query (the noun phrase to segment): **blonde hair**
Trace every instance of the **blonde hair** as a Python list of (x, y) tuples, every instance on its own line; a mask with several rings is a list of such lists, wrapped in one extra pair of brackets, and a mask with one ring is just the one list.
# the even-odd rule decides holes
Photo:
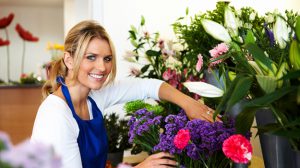
[[(74, 59), (73, 78), (70, 80), (77, 81), (78, 72), (79, 70), (80, 64), (87, 48), (89, 43), (93, 38), (97, 38), (106, 40), (109, 44), (111, 49), (112, 55), (112, 69), (110, 74), (106, 82), (108, 84), (114, 81), (116, 74), (116, 55), (114, 46), (111, 39), (105, 29), (100, 25), (96, 22), (91, 20), (86, 20), (88, 21), (83, 21), (74, 26), (68, 33), (65, 39), (64, 46), (64, 50), (69, 53)], [(56, 82), (57, 76), (61, 76), (65, 78), (68, 72), (68, 70), (64, 62), (62, 58), (51, 62), (49, 69), (49, 80), (47, 80), (42, 89), (43, 98), (46, 98), (50, 94), (57, 90), (60, 84)]]

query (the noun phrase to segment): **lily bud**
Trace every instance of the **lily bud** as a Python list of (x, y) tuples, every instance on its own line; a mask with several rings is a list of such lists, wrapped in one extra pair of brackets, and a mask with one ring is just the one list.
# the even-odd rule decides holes
[(216, 22), (206, 19), (202, 19), (201, 22), (203, 27), (206, 32), (214, 38), (221, 41), (229, 43), (230, 41), (231, 43), (231, 38), (227, 30), (220, 24)]
[(277, 15), (276, 20), (273, 30), (274, 28), (274, 36), (279, 45), (280, 48), (283, 49), (286, 47), (286, 43), (288, 40), (288, 28), (286, 23), (279, 15), (278, 17)]
[(224, 18), (225, 18), (224, 22), (225, 26), (229, 31), (233, 36), (234, 34), (234, 37), (238, 36), (238, 22), (237, 18), (236, 18), (234, 13), (229, 6), (227, 6), (225, 7), (225, 11)]
[(204, 82), (184, 82), (183, 84), (189, 91), (197, 94), (204, 97), (208, 97), (212, 98), (215, 97), (219, 97), (223, 96), (224, 93), (223, 90), (220, 89), (214, 86)]

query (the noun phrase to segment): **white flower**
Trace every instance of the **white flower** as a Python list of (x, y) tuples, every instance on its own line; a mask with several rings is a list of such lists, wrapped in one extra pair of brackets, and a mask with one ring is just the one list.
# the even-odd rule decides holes
[(271, 14), (269, 14), (265, 17), (265, 21), (268, 23), (273, 23), (274, 21), (274, 16)]
[(182, 45), (179, 43), (174, 43), (172, 46), (172, 50), (177, 51), (175, 52), (179, 52), (183, 50), (184, 49), (183, 45)]
[(172, 56), (169, 56), (166, 61), (165, 63), (167, 68), (176, 69), (177, 67), (181, 67), (182, 65), (183, 64)]
[(276, 20), (273, 30), (274, 30), (274, 36), (279, 45), (280, 48), (283, 49), (286, 47), (286, 43), (288, 40), (288, 28), (286, 23), (279, 15), (278, 17), (277, 15)]
[(216, 22), (206, 19), (202, 19), (201, 22), (203, 27), (206, 32), (216, 39), (227, 43), (231, 42), (231, 38), (227, 30), (220, 24)]
[(130, 51), (126, 51), (124, 55), (123, 56), (124, 59), (129, 62), (135, 62), (137, 61), (133, 58), (138, 55), (134, 52)]
[(235, 36), (238, 36), (238, 19), (236, 18), (234, 13), (229, 6), (226, 6), (225, 9), (225, 16), (224, 14), (225, 20), (224, 19), (225, 23), (224, 22), (225, 26), (229, 31), (230, 32)]
[(254, 20), (257, 14), (254, 12), (252, 12), (249, 17), (249, 20), (252, 21)]
[(183, 85), (188, 88), (189, 91), (197, 94), (204, 97), (211, 97), (211, 98), (215, 97), (219, 97), (223, 96), (224, 93), (223, 90), (220, 89), (214, 86), (204, 82), (184, 82)]

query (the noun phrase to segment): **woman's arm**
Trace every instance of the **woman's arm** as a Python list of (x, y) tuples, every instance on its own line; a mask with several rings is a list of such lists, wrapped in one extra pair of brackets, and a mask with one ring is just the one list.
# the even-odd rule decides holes
[(179, 106), (186, 112), (187, 116), (191, 119), (197, 119), (195, 118), (207, 120), (212, 122), (213, 120), (213, 110), (207, 106), (200, 102), (186, 95), (167, 83), (165, 82), (160, 86), (159, 93), (159, 97), (161, 100), (165, 100), (175, 104)]

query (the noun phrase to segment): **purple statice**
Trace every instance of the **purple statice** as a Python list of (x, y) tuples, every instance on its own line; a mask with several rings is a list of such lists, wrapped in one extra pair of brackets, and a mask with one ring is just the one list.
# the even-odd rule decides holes
[(154, 145), (153, 151), (163, 151), (168, 152), (171, 154), (178, 154), (182, 153), (182, 150), (176, 148), (173, 142), (175, 136), (180, 129), (184, 128), (188, 120), (188, 119), (184, 112), (182, 110), (179, 114), (175, 115), (170, 115), (165, 118), (165, 125), (164, 132), (160, 134), (160, 139), (159, 143), (155, 146)]
[(270, 42), (270, 45), (273, 46), (275, 45), (275, 42), (274, 33), (268, 28), (267, 23), (264, 23), (264, 27), (268, 38), (269, 38)]
[[(217, 122), (211, 123), (207, 121), (196, 119), (189, 121), (187, 117), (183, 111), (176, 115), (170, 115), (166, 117), (165, 122), (165, 127), (164, 132), (160, 134), (160, 142), (152, 149), (155, 151), (163, 151), (168, 152), (172, 154), (179, 154), (179, 155), (184, 153), (188, 156), (194, 160), (199, 160), (201, 156), (205, 156), (209, 157), (216, 152), (221, 151), (223, 141), (235, 133), (235, 130), (233, 120), (229, 120), (225, 122)], [(174, 138), (180, 129), (189, 129), (191, 137), (189, 144), (185, 148), (181, 150), (175, 147), (174, 142)]]
[(8, 164), (13, 167), (32, 168), (38, 168), (42, 167), (47, 168), (57, 168), (61, 167), (61, 161), (59, 157), (54, 154), (54, 149), (50, 146), (39, 143), (30, 143), (28, 139), (22, 143), (16, 146), (11, 148), (10, 150), (2, 151), (0, 154), (1, 161)]
[[(159, 137), (160, 123), (161, 125), (162, 116), (158, 116), (154, 115), (154, 113), (145, 109), (140, 109), (135, 112), (131, 118), (128, 123), (129, 129), (129, 142), (132, 143), (137, 143), (141, 142), (146, 143), (152, 143), (146, 145), (154, 146), (158, 141)], [(147, 142), (144, 141), (148, 140), (147, 141)]]
[(0, 131), (0, 151), (2, 150), (6, 150), (11, 148), (12, 146), (12, 144), (8, 135), (4, 132)]

